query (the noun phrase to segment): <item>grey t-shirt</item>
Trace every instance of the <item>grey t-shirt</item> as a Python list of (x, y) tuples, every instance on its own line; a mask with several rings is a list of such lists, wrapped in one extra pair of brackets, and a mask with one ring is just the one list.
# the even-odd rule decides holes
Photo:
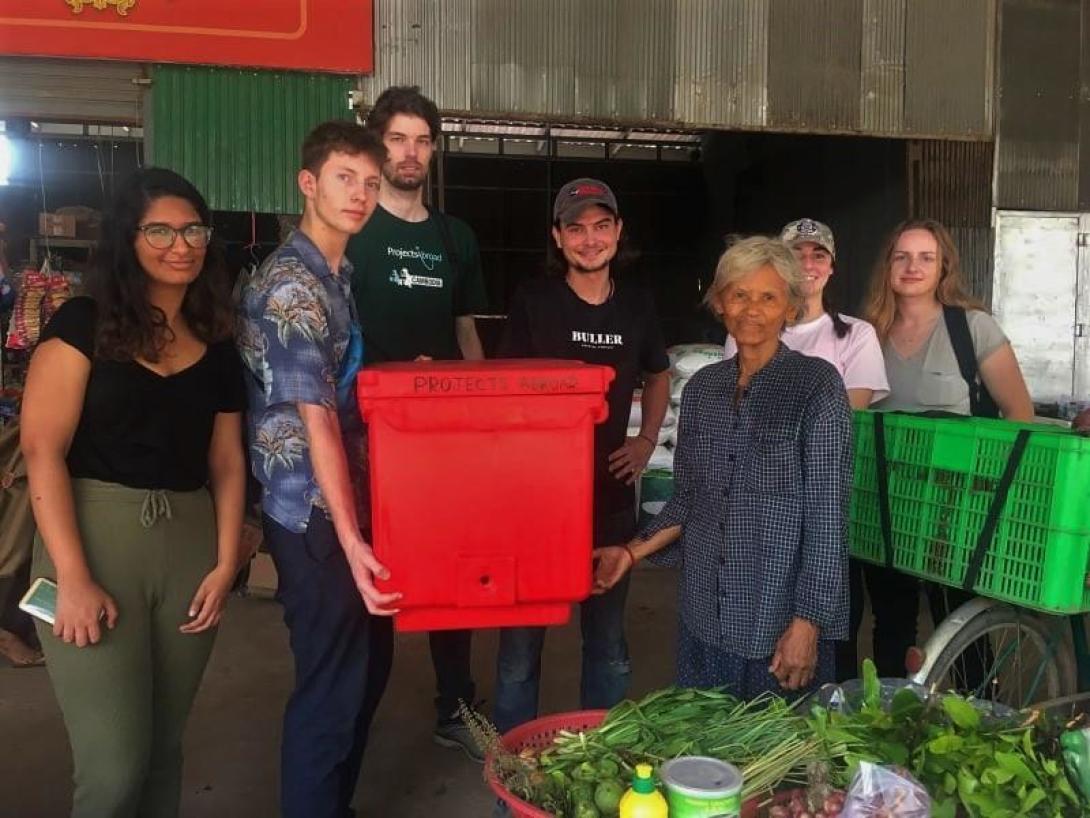
[[(959, 370), (955, 353), (944, 321), (940, 315), (929, 338), (914, 355), (905, 359), (896, 351), (887, 337), (882, 346), (890, 389), (888, 397), (874, 404), (872, 408), (881, 411), (905, 411), (909, 412), (942, 411), (966, 415), (971, 413), (968, 387)], [(1008, 341), (1000, 326), (991, 315), (979, 310), (968, 310), (967, 319), (978, 363), (982, 362)]]

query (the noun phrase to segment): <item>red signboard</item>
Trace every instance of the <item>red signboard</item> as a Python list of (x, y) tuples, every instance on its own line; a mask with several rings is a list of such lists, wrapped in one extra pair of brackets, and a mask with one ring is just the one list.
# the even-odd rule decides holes
[(0, 54), (261, 67), (344, 73), (370, 73), (373, 69), (372, 0), (0, 0)]

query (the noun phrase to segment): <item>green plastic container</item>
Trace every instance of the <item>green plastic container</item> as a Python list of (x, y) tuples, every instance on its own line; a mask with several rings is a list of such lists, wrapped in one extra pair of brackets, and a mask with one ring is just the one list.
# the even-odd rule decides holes
[[(895, 569), (946, 585), (961, 586), (999, 481), (1018, 432), (1025, 427), (1033, 430), (1011, 487), (990, 548), (983, 561), (975, 590), (979, 594), (1049, 613), (1068, 614), (1090, 612), (1090, 590), (1086, 586), (1090, 555), (1090, 440), (1059, 428), (980, 418), (932, 418), (888, 413), (884, 417), (894, 564)], [(855, 412), (855, 468), (850, 520), (851, 555), (877, 564), (885, 564), (878, 490), (873, 411)]]
[(739, 770), (732, 765), (716, 759), (696, 756), (683, 756), (667, 762), (659, 769), (659, 776), (665, 789), (670, 818), (737, 818), (741, 815), (743, 778)]

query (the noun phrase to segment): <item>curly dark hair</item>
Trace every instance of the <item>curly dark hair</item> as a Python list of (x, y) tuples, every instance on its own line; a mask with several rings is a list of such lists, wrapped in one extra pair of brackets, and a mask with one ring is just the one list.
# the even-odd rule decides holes
[[(137, 258), (134, 246), (142, 218), (153, 201), (168, 196), (184, 199), (193, 206), (203, 224), (211, 225), (211, 212), (203, 196), (188, 180), (173, 171), (161, 168), (142, 168), (122, 181), (103, 220), (102, 234), (95, 256), (95, 266), (91, 289), (97, 308), (95, 352), (98, 357), (115, 360), (132, 360), (136, 358), (156, 362), (172, 335), (163, 311), (149, 302), (147, 295), (147, 275)], [(184, 296), (181, 312), (190, 330), (207, 345), (229, 338), (233, 330), (234, 313), (227, 275), (217, 243), (208, 246), (202, 268)]]
[(441, 118), (437, 107), (433, 101), (421, 93), (419, 86), (391, 86), (382, 92), (367, 115), (365, 126), (377, 133), (380, 137), (384, 135), (390, 121), (395, 115), (402, 114), (419, 117), (427, 123), (433, 142), (439, 139), (442, 127)]

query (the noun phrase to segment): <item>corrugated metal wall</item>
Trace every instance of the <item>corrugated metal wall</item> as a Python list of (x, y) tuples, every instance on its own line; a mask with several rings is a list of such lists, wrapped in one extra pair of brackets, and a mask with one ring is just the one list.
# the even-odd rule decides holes
[[(769, 46), (768, 55), (769, 123), (785, 128), (807, 129), (814, 123), (835, 131), (858, 130), (861, 122), (862, 3), (857, 0), (780, 0), (771, 5), (769, 24)], [(815, 25), (815, 20), (836, 21), (836, 25)]]
[(391, 84), (419, 84), (445, 112), (571, 121), (624, 122), (695, 127), (985, 139), (991, 137), (996, 0), (567, 0), (379, 0), (375, 3), (376, 71), (363, 79), (365, 104)]
[(1090, 206), (1090, 18), (1090, 0), (1002, 0), (1000, 37), (998, 155), (996, 174), (996, 207), (1002, 209), (1029, 209), (1051, 211), (1072, 211)]
[(145, 77), (145, 66), (140, 63), (4, 57), (0, 59), (0, 118), (17, 117), (57, 121), (113, 123), (138, 126), (141, 122), (143, 86), (137, 81)]
[(301, 204), (296, 182), (301, 141), (313, 126), (325, 120), (351, 118), (348, 99), (355, 80), (326, 74), (254, 71), (159, 65), (153, 71), (151, 115), (146, 136), (148, 162), (174, 169), (188, 178), (203, 192), (213, 209), (278, 213), (298, 213)]
[(934, 123), (942, 123), (945, 134), (973, 132), (983, 122), (992, 122), (996, 17), (995, 2), (989, 0), (908, 0), (906, 7), (904, 121), (904, 132), (924, 135), (935, 134)]
[(934, 218), (948, 227), (959, 250), (962, 268), (971, 291), (986, 303), (990, 304), (994, 266), (994, 234), (991, 226), (992, 180), (994, 148), (992, 143), (976, 142), (913, 141), (908, 147), (908, 189), (910, 218)]
[(1081, 52), (1079, 111), (1080, 135), (1080, 162), (1079, 209), (1084, 212), (1090, 211), (1090, 0), (1083, 0), (1082, 24), (1080, 41), (1082, 45)]

